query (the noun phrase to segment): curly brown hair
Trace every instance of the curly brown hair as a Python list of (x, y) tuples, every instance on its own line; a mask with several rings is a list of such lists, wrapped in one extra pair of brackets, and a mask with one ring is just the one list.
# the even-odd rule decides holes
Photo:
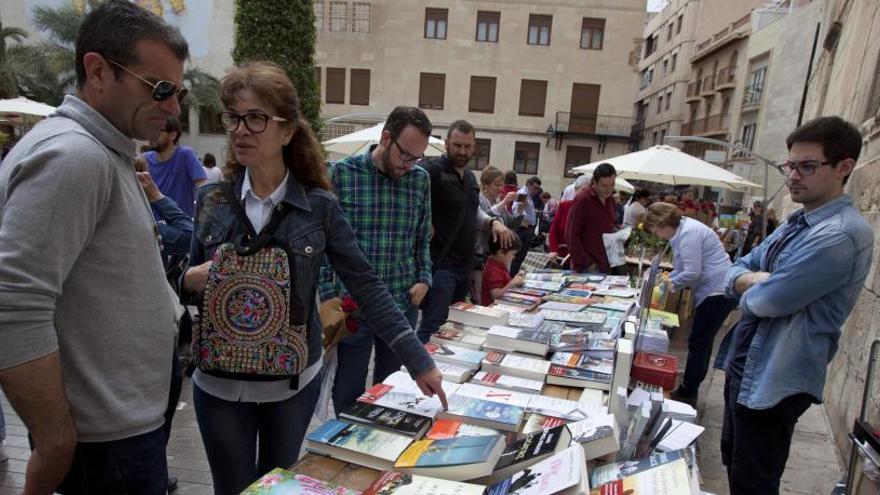
[[(295, 88), (286, 74), (280, 67), (270, 62), (262, 61), (253, 61), (240, 65), (229, 72), (220, 82), (220, 97), (225, 107), (229, 107), (233, 104), (239, 92), (248, 88), (259, 98), (273, 107), (276, 115), (285, 119), (295, 128), (295, 134), (289, 143), (283, 147), (282, 153), (285, 165), (293, 174), (299, 183), (308, 188), (331, 189), (328, 177), (324, 151), (308, 122), (300, 116), (299, 101)], [(236, 159), (231, 145), (227, 154), (226, 179), (230, 180), (245, 168)]]

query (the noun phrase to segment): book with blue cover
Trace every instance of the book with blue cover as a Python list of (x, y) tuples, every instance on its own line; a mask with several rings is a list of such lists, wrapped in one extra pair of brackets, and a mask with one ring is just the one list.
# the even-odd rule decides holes
[(518, 431), (524, 416), (524, 409), (514, 405), (489, 401), (457, 394), (448, 397), (448, 410), (439, 412), (437, 417), (441, 419), (451, 419), (488, 428), (514, 432)]
[(463, 481), (490, 475), (505, 446), (504, 436), (497, 434), (492, 436), (478, 436), (443, 439), (426, 439), (415, 442), (400, 455), (394, 467), (405, 472), (459, 481)]
[(358, 424), (353, 424), (334, 419), (330, 419), (307, 436), (309, 450), (345, 461), (380, 470), (388, 470), (393, 468), (393, 463), (412, 441), (409, 437), (385, 431), (380, 429)]

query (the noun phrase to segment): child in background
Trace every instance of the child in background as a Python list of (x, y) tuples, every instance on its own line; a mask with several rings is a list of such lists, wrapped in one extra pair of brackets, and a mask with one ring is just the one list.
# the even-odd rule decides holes
[(486, 306), (492, 304), (496, 298), (512, 287), (522, 286), (524, 282), (524, 275), (520, 273), (513, 277), (509, 274), (510, 266), (520, 247), (520, 242), (519, 238), (514, 238), (510, 246), (506, 250), (494, 239), (489, 240), (489, 254), (484, 267), (482, 276), (481, 297), (480, 304)]

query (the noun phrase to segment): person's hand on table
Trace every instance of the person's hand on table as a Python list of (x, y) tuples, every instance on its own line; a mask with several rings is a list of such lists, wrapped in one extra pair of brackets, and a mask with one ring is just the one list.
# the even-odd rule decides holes
[(448, 404), (446, 395), (442, 388), (442, 375), (438, 368), (435, 366), (418, 376), (415, 381), (419, 388), (426, 397), (433, 397), (436, 393), (445, 411), (448, 409)]

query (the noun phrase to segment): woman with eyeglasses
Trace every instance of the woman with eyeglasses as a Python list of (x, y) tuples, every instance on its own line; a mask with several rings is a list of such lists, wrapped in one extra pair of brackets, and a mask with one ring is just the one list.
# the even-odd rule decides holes
[[(325, 255), (362, 310), (366, 319), (404, 364), (426, 395), (438, 394), (445, 405), (440, 373), (387, 291), (359, 250), (355, 236), (330, 190), (321, 147), (307, 121), (300, 117), (297, 93), (285, 73), (272, 63), (256, 62), (236, 68), (221, 80), (221, 100), (226, 108), (220, 120), (229, 136), (229, 154), (224, 182), (203, 186), (198, 197), (190, 268), (183, 277), (183, 288), (201, 298), (202, 322), (193, 340), (198, 367), (193, 376), (193, 403), (212, 474), (215, 494), (237, 494), (268, 470), (294, 464), (315, 409), (321, 386), (322, 330), (316, 300), (319, 269)], [(248, 359), (248, 344), (259, 350), (280, 349), (277, 355), (260, 355), (267, 369), (288, 366), (295, 371), (288, 375), (228, 372), (236, 359)], [(251, 264), (287, 275), (264, 286), (258, 280), (224, 292), (218, 289), (237, 276), (244, 280), (237, 267)], [(283, 310), (293, 333), (278, 333), (267, 346), (253, 335), (266, 330), (265, 320), (276, 321)], [(288, 255), (289, 274), (277, 256), (268, 258), (247, 251), (271, 236), (272, 241), (261, 249), (282, 248)], [(279, 287), (290, 289), (287, 300), (273, 296)], [(210, 341), (205, 338), (215, 326), (220, 329)], [(226, 352), (239, 346), (245, 354)], [(300, 347), (287, 344), (301, 337)], [(234, 258), (239, 265), (225, 263)]]

